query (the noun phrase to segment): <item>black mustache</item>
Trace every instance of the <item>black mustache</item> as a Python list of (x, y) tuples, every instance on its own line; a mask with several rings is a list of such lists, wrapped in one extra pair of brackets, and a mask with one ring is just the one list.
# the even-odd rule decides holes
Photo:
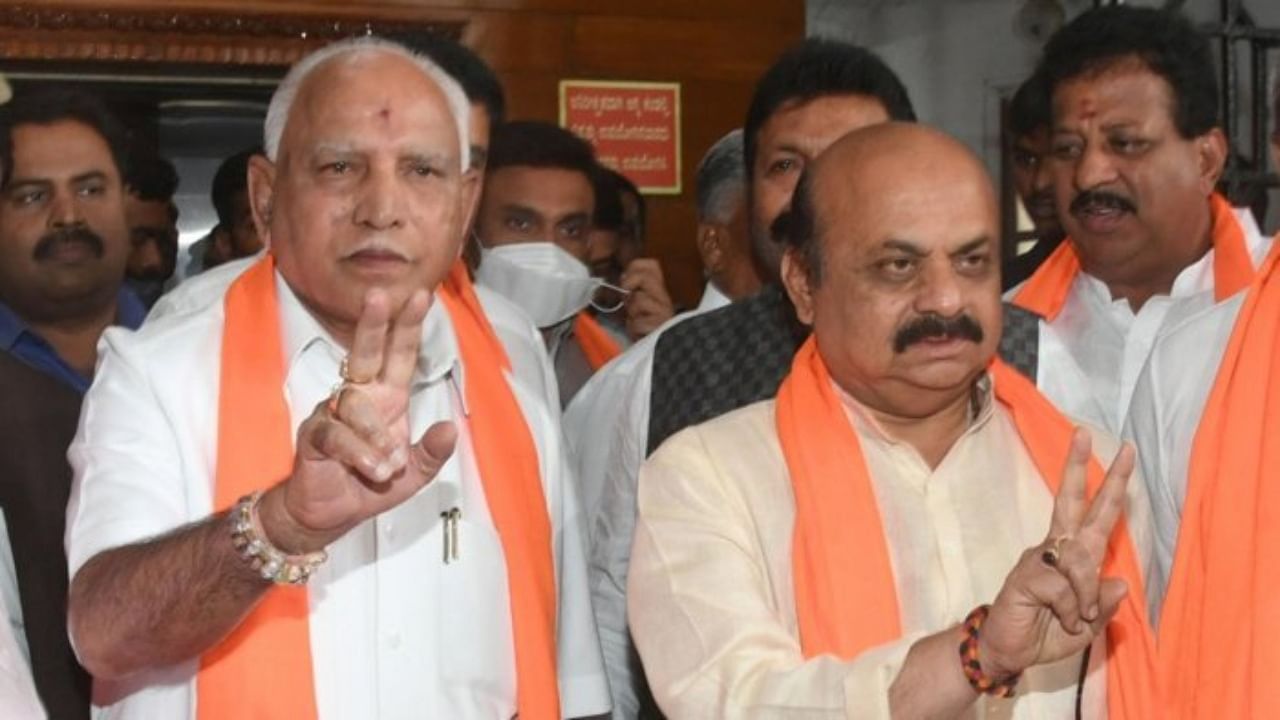
[(1096, 206), (1107, 209), (1114, 209), (1132, 212), (1137, 212), (1136, 206), (1128, 199), (1108, 191), (1094, 190), (1081, 192), (1071, 203), (1069, 210), (1072, 214), (1077, 214), (1087, 209), (1091, 206)]
[(35, 260), (42, 261), (51, 257), (59, 245), (70, 243), (80, 243), (88, 246), (98, 258), (104, 255), (104, 243), (101, 237), (84, 225), (54, 230), (41, 237), (34, 249), (33, 256)]
[(919, 317), (897, 331), (893, 341), (894, 353), (902, 353), (913, 344), (932, 339), (952, 339), (957, 338), (979, 343), (984, 339), (984, 333), (978, 322), (968, 315), (964, 314), (949, 318), (933, 313), (928, 313)]

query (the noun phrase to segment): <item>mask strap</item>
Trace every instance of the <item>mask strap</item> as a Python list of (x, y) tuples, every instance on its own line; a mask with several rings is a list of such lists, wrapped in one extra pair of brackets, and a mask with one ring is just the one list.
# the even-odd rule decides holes
[[(616, 312), (622, 308), (631, 292), (623, 288), (601, 281), (593, 293), (590, 303), (590, 306), (602, 313), (609, 314)], [(600, 289), (610, 289), (617, 293), (620, 297), (615, 303), (602, 303), (596, 299)]]

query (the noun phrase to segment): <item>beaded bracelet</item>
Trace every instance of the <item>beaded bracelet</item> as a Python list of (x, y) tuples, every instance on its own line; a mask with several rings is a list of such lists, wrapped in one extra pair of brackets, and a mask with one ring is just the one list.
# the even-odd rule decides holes
[(978, 692), (1004, 698), (1012, 696), (1016, 685), (1020, 678), (1020, 673), (999, 680), (985, 674), (981, 667), (978, 655), (979, 630), (990, 614), (990, 605), (981, 605), (974, 609), (966, 618), (963, 624), (965, 638), (959, 646), (962, 669), (971, 686)]

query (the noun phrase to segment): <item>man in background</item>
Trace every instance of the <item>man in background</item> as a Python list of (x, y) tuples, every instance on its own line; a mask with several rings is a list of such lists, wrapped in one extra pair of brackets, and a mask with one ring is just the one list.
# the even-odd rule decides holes
[(751, 296), (760, 291), (763, 283), (759, 270), (752, 258), (748, 228), (743, 138), (742, 129), (736, 129), (718, 140), (707, 152), (699, 163), (696, 173), (698, 222), (695, 241), (707, 281), (697, 310), (705, 312)]
[(1053, 159), (1049, 164), (1058, 215), (1069, 236), (1011, 296), (1011, 301), (1041, 318), (1027, 353), (1035, 357), (1037, 385), (1066, 413), (1118, 434), (1123, 426), (1137, 379), (1158, 336), (1246, 288), (1270, 246), (1247, 210), (1237, 210), (1215, 191), (1229, 148), (1219, 120), (1217, 83), (1209, 41), (1181, 14), (1150, 8), (1111, 4), (1084, 12), (1049, 39), (1039, 69), (1053, 106)]
[(915, 116), (905, 88), (892, 70), (870, 51), (844, 43), (810, 38), (783, 55), (759, 80), (743, 126), (752, 256), (769, 282), (757, 295), (681, 322), (661, 334), (655, 345), (647, 382), (636, 381), (620, 403), (616, 424), (608, 432), (604, 479), (583, 478), (581, 482), (603, 485), (595, 518), (591, 523), (593, 600), (614, 696), (615, 716), (633, 717), (646, 693), (627, 629), (625, 588), (636, 515), (636, 494), (640, 464), (662, 441), (679, 430), (775, 394), (804, 335), (779, 283), (782, 248), (769, 231), (788, 206), (803, 167), (839, 138), (856, 129), (891, 120), (913, 121)]
[(131, 156), (125, 181), (127, 192), (125, 203), (126, 220), (129, 228), (131, 247), (126, 267), (126, 282), (146, 307), (151, 308), (162, 294), (170, 288), (176, 265), (178, 250), (178, 210), (173, 200), (180, 180), (172, 163), (150, 148), (139, 148)]
[(97, 99), (77, 92), (51, 91), (21, 95), (0, 109), (0, 301), (0, 382), (5, 404), (0, 461), (0, 502), (4, 527), (0, 537), (0, 589), (15, 636), (27, 654), (42, 700), (53, 717), (84, 718), (88, 713), (90, 681), (76, 661), (66, 636), (67, 568), (61, 539), (72, 474), (65, 455), (77, 424), (82, 394), (88, 389), (96, 365), (98, 339), (111, 324), (132, 328), (141, 323), (145, 309), (122, 284), (130, 245), (125, 208), (125, 130)]
[(1065, 233), (1057, 213), (1050, 169), (1052, 122), (1048, 98), (1043, 78), (1034, 74), (1018, 88), (1010, 102), (1008, 113), (1009, 137), (1012, 154), (1012, 173), (1014, 188), (1033, 225), (1036, 240), (1031, 248), (1004, 264), (1001, 286), (1006, 290), (1019, 284), (1029, 277), (1063, 240)]

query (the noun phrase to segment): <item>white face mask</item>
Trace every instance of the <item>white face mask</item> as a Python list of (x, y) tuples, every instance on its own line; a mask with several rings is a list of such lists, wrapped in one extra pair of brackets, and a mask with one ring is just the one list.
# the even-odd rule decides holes
[[(476, 281), (499, 293), (517, 305), (541, 328), (551, 327), (575, 315), (590, 305), (597, 290), (602, 287), (610, 287), (600, 279), (591, 277), (586, 265), (555, 244), (548, 242), (510, 244), (481, 249), (481, 261), (476, 273)], [(596, 307), (603, 312), (613, 312), (616, 308)]]

